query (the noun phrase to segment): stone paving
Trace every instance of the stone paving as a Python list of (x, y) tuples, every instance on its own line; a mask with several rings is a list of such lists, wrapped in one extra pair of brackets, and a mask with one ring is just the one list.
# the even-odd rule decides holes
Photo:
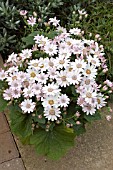
[(21, 160), (20, 156), (17, 146), (11, 133), (5, 116), (4, 113), (0, 113), (0, 170), (25, 170), (25, 169), (22, 159)]

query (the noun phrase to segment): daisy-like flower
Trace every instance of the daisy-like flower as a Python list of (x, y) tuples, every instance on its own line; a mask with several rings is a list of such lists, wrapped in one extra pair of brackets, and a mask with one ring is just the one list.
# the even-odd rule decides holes
[(90, 88), (86, 88), (81, 92), (81, 96), (84, 98), (87, 103), (92, 104), (92, 100), (96, 98), (97, 94), (95, 90), (91, 87)]
[(34, 103), (31, 99), (25, 99), (20, 105), (21, 108), (24, 113), (30, 113), (34, 111), (36, 105), (35, 101)]
[(12, 97), (18, 99), (21, 95), (21, 89), (19, 88), (15, 88), (17, 89), (12, 89)]
[(57, 72), (56, 68), (49, 68), (48, 73), (49, 78), (52, 79), (56, 79), (57, 77), (58, 70)]
[(4, 70), (0, 70), (0, 80), (2, 80), (3, 81), (6, 77), (7, 74), (6, 73)]
[(39, 67), (41, 72), (43, 72), (47, 70), (49, 66), (48, 65), (48, 58), (43, 58), (45, 59), (41, 58), (39, 60)]
[(20, 82), (24, 82), (27, 78), (28, 80), (28, 76), (27, 73), (23, 72), (24, 71), (19, 71), (18, 74), (18, 81)]
[(27, 67), (32, 68), (38, 70), (40, 69), (39, 64), (39, 60), (37, 59), (32, 59), (34, 60), (30, 60), (28, 64), (29, 66)]
[(66, 69), (65, 71), (61, 70), (61, 71), (57, 73), (57, 77), (56, 80), (58, 85), (62, 87), (70, 86), (69, 85), (70, 83), (67, 78), (68, 78)]
[(96, 111), (95, 107), (94, 107), (89, 104), (85, 105), (82, 109), (85, 113), (86, 111), (86, 115), (90, 115), (88, 114), (93, 115), (94, 115)]
[(90, 55), (86, 57), (88, 58), (87, 59), (88, 63), (90, 63), (96, 67), (99, 67), (101, 64), (99, 59), (95, 54), (93, 57)]
[(7, 74), (6, 79), (6, 80), (10, 86), (12, 82), (12, 81), (17, 80), (18, 80), (18, 72), (13, 72), (15, 73), (9, 74), (9, 77)]
[(61, 107), (67, 107), (69, 103), (70, 99), (69, 98), (66, 94), (61, 94), (63, 95), (60, 95), (58, 99), (59, 105)]
[(3, 98), (6, 100), (11, 100), (12, 98), (12, 89), (10, 88), (5, 90), (4, 89)]
[(7, 63), (12, 62), (12, 63), (16, 63), (17, 61), (17, 54), (16, 54), (13, 52), (12, 54), (8, 56)]
[(28, 13), (27, 12), (26, 10), (20, 10), (20, 15), (24, 16)]
[(77, 104), (81, 106), (82, 107), (83, 107), (85, 103), (85, 99), (81, 96), (79, 96), (79, 98), (77, 100)]
[(57, 49), (57, 45), (52, 43), (47, 43), (44, 47), (44, 49), (45, 53), (50, 54), (48, 55), (53, 56), (55, 53), (56, 55), (58, 50)]
[(82, 15), (86, 15), (86, 13), (85, 9), (81, 9), (83, 10), (78, 10), (79, 14)]
[(31, 25), (33, 27), (36, 23), (36, 18), (32, 16), (33, 17), (29, 17), (28, 21), (27, 19), (28, 25)]
[(58, 95), (54, 95), (56, 96), (47, 96), (44, 98), (42, 98), (42, 104), (44, 108), (49, 107), (47, 106), (51, 107), (49, 106), (57, 108), (59, 106), (58, 99)]
[(38, 43), (38, 47), (42, 47), (46, 45), (46, 44), (50, 42), (51, 41), (47, 38), (49, 37), (40, 36), (38, 39), (36, 35), (34, 39), (36, 40), (36, 43)]
[(76, 71), (72, 71), (69, 73), (68, 74), (67, 80), (71, 83), (70, 84), (76, 85), (74, 84), (79, 84), (82, 78), (80, 73)]
[(23, 91), (23, 96), (26, 98), (34, 96), (33, 90), (31, 86), (27, 87), (29, 88), (24, 88)]
[(75, 59), (75, 62), (72, 62), (71, 64), (73, 68), (73, 70), (75, 70), (76, 72), (76, 70), (80, 72), (83, 71), (84, 68), (86, 68), (86, 62), (84, 62), (84, 60), (79, 59)]
[(61, 113), (59, 108), (53, 107), (48, 107), (44, 109), (44, 115), (47, 119), (52, 121), (57, 120), (58, 116), (59, 118)]
[(107, 102), (105, 100), (104, 95), (103, 95), (100, 93), (98, 93), (97, 98), (97, 109), (99, 109), (106, 105)]
[(77, 28), (74, 28), (69, 30), (70, 34), (77, 35), (81, 35), (81, 29)]
[(39, 72), (37, 71), (35, 70), (37, 69), (31, 69), (29, 68), (25, 71), (27, 71), (27, 76), (28, 76), (30, 80), (34, 81), (38, 80), (38, 76)]
[(91, 78), (95, 78), (97, 74), (97, 68), (96, 70), (95, 66), (91, 65), (90, 67), (90, 64), (87, 64), (83, 72), (83, 75), (88, 77)]
[(45, 94), (49, 96), (49, 95), (54, 96), (58, 94), (60, 94), (58, 93), (62, 90), (58, 88), (60, 87), (56, 84), (52, 83), (50, 84), (49, 82), (49, 84), (44, 86), (42, 89)]
[(10, 75), (15, 73), (18, 74), (19, 68), (18, 70), (18, 66), (13, 66), (9, 68), (7, 68), (9, 69), (5, 72)]
[(80, 85), (82, 86), (86, 86), (84, 87), (88, 88), (92, 86), (93, 87), (95, 83), (95, 80), (89, 77), (85, 76), (83, 77), (82, 77)]
[(22, 85), (20, 81), (19, 80), (15, 80), (11, 82), (10, 87), (12, 90), (17, 89), (21, 89), (22, 87)]
[(70, 61), (68, 60), (70, 59), (64, 58), (62, 55), (58, 57), (57, 56), (56, 61), (57, 69), (60, 69), (68, 67)]
[(37, 81), (42, 84), (46, 84), (46, 83), (48, 79), (48, 74), (42, 73), (41, 73), (37, 75)]
[(51, 70), (51, 68), (54, 69), (56, 68), (56, 59), (54, 58), (47, 58), (46, 62), (47, 60), (48, 69), (49, 67), (48, 72), (50, 68)]
[(32, 90), (33, 94), (37, 96), (41, 93), (42, 87), (43, 86), (39, 83), (34, 83), (32, 86)]
[(59, 25), (60, 20), (57, 20), (55, 16), (54, 18), (50, 18), (49, 20), (51, 24), (52, 22), (52, 25), (56, 26)]
[(58, 25), (57, 30), (58, 32), (62, 33), (66, 33), (67, 32), (66, 28), (59, 26)]
[(32, 55), (32, 50), (30, 49), (25, 49), (21, 51), (23, 52), (18, 55), (22, 57), (22, 61), (24, 61), (26, 59), (30, 58)]

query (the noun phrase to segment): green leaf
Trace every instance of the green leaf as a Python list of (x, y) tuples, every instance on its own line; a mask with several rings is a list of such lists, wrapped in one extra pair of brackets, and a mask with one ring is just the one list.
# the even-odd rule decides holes
[(9, 107), (10, 115), (11, 124), (9, 125), (11, 125), (11, 129), (15, 134), (19, 136), (21, 140), (25, 143), (27, 142), (27, 140), (32, 133), (32, 116), (27, 114), (22, 114), (21, 110), (16, 104), (15, 106), (11, 106)]
[(74, 86), (71, 86), (72, 94), (75, 96), (77, 96), (77, 94)]
[(84, 118), (89, 122), (95, 121), (96, 120), (100, 120), (101, 118), (101, 116), (99, 112), (97, 112), (93, 115), (84, 115)]
[(0, 112), (4, 111), (7, 106), (7, 101), (3, 99), (3, 98), (0, 94)]
[(74, 146), (74, 141), (75, 135), (72, 130), (63, 126), (64, 125), (59, 125), (55, 127), (54, 127), (53, 131), (46, 132), (46, 131), (42, 129), (37, 129), (34, 133), (32, 137), (31, 135), (30, 142), (30, 143), (35, 145), (36, 147), (37, 153), (44, 155), (45, 155), (50, 158), (56, 160), (58, 159), (65, 154), (70, 147)]
[(74, 131), (77, 136), (80, 136), (78, 135), (82, 134), (86, 132), (85, 126), (82, 122), (80, 125), (77, 125), (77, 124), (73, 126)]
[(44, 117), (40, 118), (36, 117), (33, 117), (34, 122), (39, 122), (37, 123), (45, 124), (46, 121)]
[(34, 45), (35, 41), (34, 41), (32, 36), (26, 36), (28, 37), (24, 37), (23, 36), (22, 41), (26, 43), (26, 46), (33, 45)]

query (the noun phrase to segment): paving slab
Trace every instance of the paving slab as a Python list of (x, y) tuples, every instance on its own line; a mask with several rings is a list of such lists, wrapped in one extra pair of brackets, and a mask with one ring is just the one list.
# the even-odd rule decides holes
[(5, 162), (1, 164), (0, 165), (0, 170), (25, 170), (23, 163), (21, 158), (16, 158), (18, 159), (15, 159)]
[(9, 127), (5, 116), (4, 113), (1, 112), (0, 115), (0, 134), (3, 133), (7, 132), (8, 130), (9, 132)]
[[(34, 148), (30, 146), (23, 146), (17, 139), (17, 141), (22, 158), (26, 167), (26, 170), (76, 170), (113, 170), (113, 117), (109, 123), (103, 116), (103, 120), (93, 122), (92, 124), (87, 126), (87, 132), (83, 135), (79, 136), (76, 140), (76, 142), (75, 147), (74, 147), (61, 159), (57, 161), (54, 161), (46, 159), (46, 157), (37, 155)], [(113, 109), (113, 105), (112, 103), (112, 107)], [(108, 114), (107, 112), (104, 114)]]
[(12, 136), (11, 132), (5, 132), (7, 133), (0, 134), (0, 163), (10, 160), (14, 158), (15, 158), (19, 157), (19, 155), (16, 145)]

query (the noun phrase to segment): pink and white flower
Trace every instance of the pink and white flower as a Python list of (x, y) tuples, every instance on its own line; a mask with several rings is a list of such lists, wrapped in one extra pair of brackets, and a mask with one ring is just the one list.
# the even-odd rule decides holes
[(33, 99), (26, 99), (20, 104), (21, 110), (22, 108), (23, 113), (30, 113), (34, 111), (36, 104), (36, 103), (31, 100)]

